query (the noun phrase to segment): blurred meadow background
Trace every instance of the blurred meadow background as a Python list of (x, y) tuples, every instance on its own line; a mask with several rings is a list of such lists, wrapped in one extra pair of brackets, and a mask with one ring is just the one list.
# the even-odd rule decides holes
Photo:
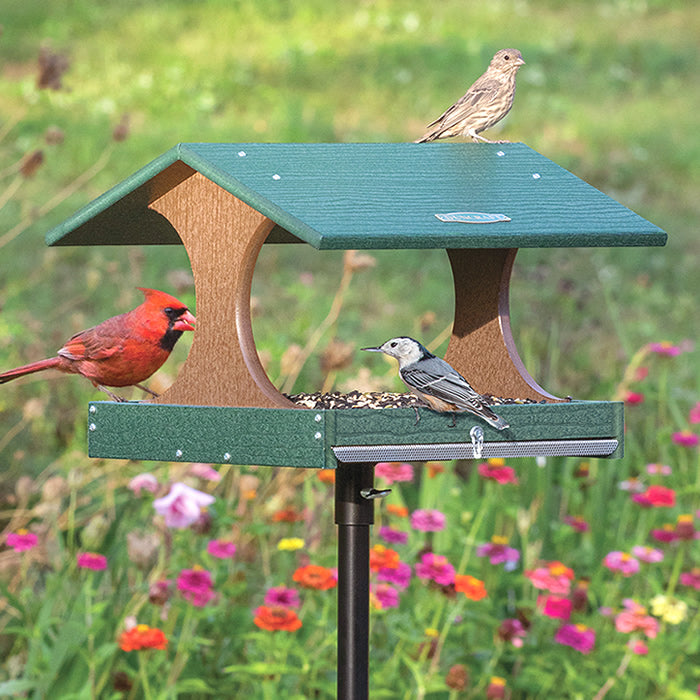
[[(176, 1), (0, 0), (0, 369), (53, 355), (71, 334), (138, 304), (136, 285), (164, 289), (197, 310), (187, 257), (178, 247), (47, 249), (45, 231), (180, 141), (392, 142), (413, 140), (481, 74), (497, 49), (515, 46), (525, 57), (512, 112), (485, 136), (524, 142), (670, 233), (666, 248), (522, 250), (516, 262), (511, 301), (514, 332), (523, 361), (540, 384), (556, 395), (628, 401), (626, 454), (623, 460), (514, 460), (512, 464), (419, 466), (378, 510), (378, 524), (409, 532), (405, 544), (376, 538), (380, 558), (395, 549), (415, 573), (396, 605), (374, 598), (372, 698), (692, 698), (698, 689), (698, 544), (693, 532), (700, 513), (698, 323), (700, 264), (699, 5), (682, 0), (637, 0), (453, 2), (225, 0)], [(86, 402), (101, 398), (83, 379), (46, 374), (0, 386), (0, 542), (10, 534), (36, 534), (36, 543), (24, 550), (5, 542), (0, 558), (0, 697), (333, 697), (334, 591), (303, 590), (299, 630), (292, 620), (260, 625), (263, 592), (276, 585), (294, 586), (292, 575), (307, 564), (335, 567), (330, 486), (313, 471), (221, 467), (216, 476), (199, 466), (87, 460)], [(376, 251), (368, 258), (270, 244), (260, 256), (253, 287), (255, 339), (271, 379), (286, 390), (402, 389), (393, 365), (364, 358), (357, 349), (406, 333), (443, 353), (453, 310), (449, 266), (443, 251)], [(177, 528), (151, 504), (179, 481), (216, 498), (193, 524)], [(531, 573), (559, 561), (573, 591), (548, 593), (574, 601), (569, 616), (550, 614)], [(427, 553), (446, 556), (459, 574), (485, 583), (486, 597), (455, 590), (460, 582), (420, 576), (417, 567)], [(168, 648), (127, 652), (119, 637), (136, 622), (165, 630)], [(630, 554), (634, 546), (661, 547), (663, 557), (642, 574), (613, 568), (609, 553)], [(476, 551), (495, 536), (520, 553), (513, 567), (491, 564)], [(183, 571), (209, 572), (214, 595), (194, 600), (181, 580)], [(149, 386), (167, 387), (188, 352), (185, 338)], [(448, 525), (434, 533), (402, 513), (442, 512)], [(156, 480), (155, 494), (126, 488), (132, 478), (147, 471)], [(87, 551), (108, 557), (105, 571), (94, 571), (78, 558)], [(236, 543), (229, 559), (205, 550), (207, 541)], [(151, 546), (134, 553), (133, 537), (149, 540)], [(623, 629), (628, 611), (638, 627)], [(589, 591), (577, 609), (574, 592)], [(318, 344), (305, 346), (318, 328)]]

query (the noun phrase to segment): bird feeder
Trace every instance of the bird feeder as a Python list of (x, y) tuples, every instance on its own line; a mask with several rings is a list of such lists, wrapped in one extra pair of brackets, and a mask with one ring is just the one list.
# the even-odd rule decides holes
[[(194, 272), (197, 326), (189, 355), (173, 385), (154, 402), (91, 402), (88, 417), (89, 455), (107, 458), (336, 468), (335, 510), (338, 527), (338, 698), (357, 700), (368, 697), (369, 527), (373, 521), (373, 463), (382, 460), (444, 460), (457, 458), (556, 455), (620, 457), (623, 449), (623, 405), (619, 402), (561, 400), (547, 393), (524, 368), (512, 336), (509, 312), (509, 279), (518, 247), (664, 246), (666, 233), (525, 145), (446, 143), (414, 144), (189, 144), (177, 145), (47, 234), (48, 245), (116, 245), (183, 244)], [(468, 413), (453, 417), (421, 409), (419, 422), (413, 408), (302, 409), (279, 392), (268, 378), (257, 355), (250, 318), (250, 292), (256, 261), (263, 244), (304, 243), (320, 250), (357, 249), (445, 249), (453, 275), (455, 300), (454, 324), (445, 359), (481, 393), (532, 401), (496, 408), (511, 427), (499, 432)], [(377, 327), (377, 342), (387, 335)]]
[[(93, 457), (327, 468), (342, 462), (473, 458), (472, 426), (481, 428), (479, 452), (484, 458), (553, 455), (619, 457), (623, 448), (623, 405), (619, 402), (559, 400), (541, 387), (525, 369), (513, 340), (509, 312), (509, 280), (518, 247), (652, 246), (665, 244), (666, 233), (523, 144), (199, 144), (178, 144), (47, 234), (48, 245), (115, 245), (184, 244), (194, 273), (198, 323), (191, 350), (174, 384), (159, 399), (148, 403), (93, 402), (89, 408), (89, 453)], [(454, 280), (455, 308), (453, 329), (445, 357), (480, 393), (538, 402), (497, 407), (511, 427), (499, 432), (466, 413), (455, 420), (423, 409), (418, 423), (413, 408), (302, 410), (277, 390), (266, 375), (256, 351), (250, 318), (250, 291), (256, 260), (263, 244), (303, 242), (319, 250), (445, 248)]]

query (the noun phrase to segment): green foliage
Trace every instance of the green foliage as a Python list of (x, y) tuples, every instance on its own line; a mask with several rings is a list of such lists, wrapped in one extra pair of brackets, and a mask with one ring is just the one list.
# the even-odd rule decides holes
[[(691, 698), (698, 684), (698, 597), (678, 582), (698, 558), (692, 541), (664, 546), (665, 559), (626, 579), (601, 565), (606, 553), (651, 543), (648, 532), (698, 508), (698, 449), (677, 446), (671, 434), (689, 428), (688, 411), (698, 400), (697, 350), (671, 359), (648, 352), (650, 341), (693, 339), (699, 290), (698, 196), (697, 75), (700, 11), (681, 0), (601, 0), (585, 3), (503, 0), (477, 5), (450, 0), (430, 5), (401, 0), (357, 4), (323, 1), (51, 2), (4, 3), (0, 42), (0, 368), (49, 356), (73, 333), (137, 303), (136, 285), (169, 289), (195, 308), (187, 256), (178, 248), (43, 249), (44, 231), (179, 141), (411, 141), (479, 75), (496, 49), (516, 45), (525, 57), (513, 111), (493, 136), (524, 141), (670, 232), (669, 246), (659, 250), (522, 250), (518, 256), (511, 300), (514, 331), (525, 365), (553, 393), (600, 400), (641, 390), (645, 403), (627, 408), (626, 458), (617, 462), (592, 461), (585, 477), (579, 460), (518, 461), (519, 486), (483, 482), (472, 463), (452, 465), (432, 479), (420, 467), (415, 484), (395, 484), (389, 502), (444, 511), (449, 528), (430, 536), (412, 530), (401, 559), (414, 565), (426, 543), (462, 571), (484, 580), (489, 598), (474, 602), (414, 578), (397, 608), (375, 610), (372, 619), (372, 698), (484, 697), (491, 675), (504, 677), (512, 698)], [(334, 566), (335, 535), (330, 512), (331, 487), (300, 471), (222, 467), (218, 486), (186, 476), (182, 466), (90, 462), (85, 456), (85, 404), (95, 393), (82, 379), (38, 377), (0, 387), (0, 494), (4, 533), (26, 527), (40, 536), (39, 546), (26, 553), (0, 552), (0, 697), (333, 697), (335, 591), (302, 591), (301, 630), (272, 633), (255, 627), (252, 614), (270, 585), (293, 585), (291, 574), (303, 562)], [(442, 350), (453, 309), (448, 261), (440, 251), (377, 253), (374, 265), (348, 274), (340, 253), (317, 253), (300, 246), (266, 246), (254, 276), (254, 332), (269, 374), (278, 385), (292, 380), (296, 389), (399, 387), (393, 365), (380, 376), (364, 373), (359, 357), (322, 365), (333, 339), (352, 350), (407, 332)], [(596, 629), (596, 646), (588, 656), (552, 641), (559, 622), (536, 611), (537, 592), (522, 571), (555, 558), (590, 580), (588, 607), (572, 618)], [(126, 488), (129, 477), (151, 468), (163, 486), (184, 479), (215, 494), (210, 534), (167, 529), (154, 519), (150, 496), (135, 498)], [(609, 605), (617, 614), (627, 596), (646, 606), (656, 594), (672, 595), (690, 605), (681, 623), (663, 622), (645, 657), (627, 651), (628, 637), (597, 609)], [(198, 563), (213, 574), (216, 599), (197, 609), (173, 591), (165, 609), (148, 601), (149, 586)], [(618, 484), (634, 476), (675, 489), (675, 507), (641, 509)], [(122, 651), (117, 644), (128, 617), (166, 632), (168, 650)], [(518, 568), (506, 572), (475, 553), (494, 534), (522, 553)], [(41, 44), (67, 65), (58, 90), (37, 88), (37, 56)], [(521, 649), (495, 637), (500, 622), (519, 613), (532, 624)], [(131, 530), (157, 538), (156, 559), (138, 565), (125, 540)], [(239, 547), (234, 561), (216, 560), (205, 552), (205, 540), (231, 537)], [(447, 689), (445, 675), (453, 663), (467, 666), (471, 680), (465, 693)], [(75, 555), (86, 549), (108, 556), (106, 572), (78, 569)], [(155, 382), (170, 382), (189, 349), (184, 339)], [(306, 514), (303, 523), (273, 523), (272, 514), (286, 505)], [(277, 551), (280, 537), (303, 536), (301, 552)], [(566, 515), (580, 515), (592, 528), (579, 534), (561, 520)], [(671, 465), (672, 477), (646, 476), (648, 462)], [(376, 525), (402, 526), (381, 504)], [(39, 151), (44, 160), (28, 169), (30, 155)], [(629, 372), (648, 366), (646, 381)]]

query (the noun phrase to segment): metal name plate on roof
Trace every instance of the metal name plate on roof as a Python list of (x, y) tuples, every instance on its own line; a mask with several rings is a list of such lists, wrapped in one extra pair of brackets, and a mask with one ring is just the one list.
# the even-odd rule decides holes
[[(197, 171), (275, 222), (270, 241), (303, 241), (319, 249), (490, 248), (665, 245), (666, 235), (662, 230), (524, 144), (414, 143), (338, 144), (266, 143), (190, 143), (177, 145), (46, 234), (48, 245), (151, 244), (178, 243), (177, 235), (148, 205)], [(498, 221), (486, 226), (446, 226), (435, 217), (436, 212), (506, 212), (511, 221)]]

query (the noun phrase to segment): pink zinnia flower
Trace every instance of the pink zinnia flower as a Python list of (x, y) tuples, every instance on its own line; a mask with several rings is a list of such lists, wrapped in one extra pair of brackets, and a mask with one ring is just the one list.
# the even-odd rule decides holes
[(574, 578), (574, 573), (572, 569), (564, 565), (558, 561), (552, 561), (541, 567), (531, 570), (525, 571), (525, 576), (529, 578), (534, 587), (542, 590), (546, 590), (556, 595), (563, 596), (569, 595), (571, 584)]
[(491, 564), (496, 565), (504, 562), (505, 570), (510, 571), (514, 570), (520, 557), (518, 550), (507, 546), (505, 538), (498, 536), (493, 536), (491, 542), (477, 546), (476, 551), (477, 556), (484, 557), (488, 557)]
[(628, 577), (639, 571), (639, 561), (631, 555), (627, 553), (619, 551), (611, 551), (604, 559), (604, 565), (613, 571), (620, 572), (623, 576)]
[(478, 474), (483, 478), (489, 480), (493, 480), (500, 484), (506, 484), (511, 483), (517, 485), (519, 482), (515, 471), (512, 467), (500, 464), (495, 464), (487, 462), (483, 462), (478, 465)]
[(578, 624), (563, 624), (555, 634), (555, 641), (561, 644), (568, 645), (584, 654), (588, 654), (592, 650), (595, 643), (595, 634), (594, 630), (584, 625)]
[(567, 524), (577, 531), (582, 533), (589, 531), (590, 527), (588, 523), (580, 516), (565, 516), (563, 520)]
[(682, 350), (681, 346), (674, 345), (669, 341), (664, 341), (660, 342), (650, 343), (648, 346), (649, 350), (654, 353), (670, 357), (675, 357), (681, 354)]
[(383, 583), (379, 583), (371, 587), (371, 596), (374, 604), (378, 609), (395, 608), (399, 607), (399, 592), (389, 584)]
[(182, 570), (177, 579), (177, 588), (183, 595), (183, 597), (197, 607), (204, 607), (214, 596), (212, 578), (210, 572), (196, 566), (195, 568)]
[(264, 600), (265, 605), (274, 607), (293, 608), (299, 608), (300, 604), (300, 600), (298, 591), (292, 588), (288, 588), (284, 586), (273, 587), (267, 590)]
[(22, 528), (15, 532), (6, 534), (6, 544), (17, 552), (27, 551), (33, 548), (38, 543), (38, 538), (36, 534), (28, 532), (27, 530)]
[(680, 574), (679, 580), (682, 585), (694, 588), (696, 590), (700, 590), (700, 568), (696, 567), (688, 572), (684, 572)]
[(700, 401), (694, 407), (690, 409), (688, 420), (690, 424), (695, 424), (700, 423)]
[(647, 655), (649, 651), (647, 644), (641, 640), (637, 640), (631, 639), (628, 643), (628, 647), (634, 654), (641, 655)]
[(454, 582), (455, 571), (453, 566), (448, 562), (446, 557), (432, 553), (425, 553), (421, 558), (421, 562), (415, 565), (416, 573), (419, 578), (432, 580), (441, 585), (448, 585)]
[(221, 539), (210, 540), (206, 548), (208, 553), (213, 556), (221, 559), (232, 558), (235, 554), (237, 548), (233, 542)]
[(401, 561), (396, 568), (383, 567), (377, 570), (377, 580), (393, 584), (402, 590), (406, 589), (410, 582), (412, 571), (410, 565)]
[(645, 397), (643, 393), (639, 392), (628, 391), (624, 398), (625, 403), (629, 405), (638, 405), (644, 402)]
[(628, 633), (639, 630), (643, 632), (647, 637), (651, 639), (655, 638), (658, 632), (658, 621), (653, 617), (647, 614), (647, 610), (632, 599), (625, 599), (623, 602), (625, 610), (619, 613), (615, 618), (615, 626), (618, 631), (624, 633)]
[(643, 507), (673, 507), (675, 504), (675, 490), (659, 485), (653, 485), (648, 487), (644, 493), (634, 494), (631, 499)]
[(411, 515), (410, 522), (413, 529), (424, 532), (436, 532), (445, 529), (446, 519), (444, 514), (437, 510), (433, 509), (417, 509)]
[(698, 435), (688, 430), (678, 432), (674, 432), (672, 435), (672, 440), (674, 443), (684, 447), (696, 447), (700, 441)]
[(662, 561), (664, 558), (664, 554), (661, 550), (647, 546), (641, 545), (637, 545), (632, 548), (631, 553), (640, 560), (646, 563), (656, 563)]
[(375, 475), (384, 479), (389, 484), (396, 482), (409, 482), (413, 480), (414, 476), (413, 466), (409, 463), (387, 462), (381, 462), (376, 464), (375, 469)]
[(651, 463), (646, 465), (646, 469), (647, 473), (651, 475), (655, 475), (668, 476), (672, 474), (672, 469), (669, 465), (665, 465), (656, 463)]
[(521, 621), (515, 618), (510, 618), (502, 621), (497, 630), (497, 634), (500, 639), (506, 642), (510, 641), (515, 647), (519, 648), (523, 646), (523, 638), (526, 636), (527, 632)]
[(176, 481), (172, 486), (169, 493), (165, 496), (154, 501), (153, 505), (157, 513), (164, 516), (166, 527), (181, 528), (186, 528), (199, 520), (203, 508), (210, 505), (215, 501), (215, 497)]
[(378, 536), (388, 543), (393, 544), (406, 544), (408, 537), (408, 533), (400, 530), (396, 530), (388, 526), (383, 526), (379, 528)]
[(204, 463), (192, 463), (188, 471), (189, 474), (207, 481), (218, 482), (221, 480), (221, 476), (217, 470), (212, 467), (212, 465)]
[(107, 561), (106, 557), (100, 554), (89, 552), (77, 553), (77, 565), (81, 568), (85, 568), (96, 571), (105, 570), (107, 567)]
[(156, 493), (159, 487), (158, 481), (154, 475), (150, 473), (142, 473), (132, 478), (129, 482), (128, 487), (133, 492), (136, 497), (140, 496), (143, 490), (150, 492), (152, 494)]
[(626, 491), (633, 493), (638, 493), (644, 491), (645, 487), (641, 480), (637, 477), (631, 477), (618, 483), (618, 489)]
[(560, 596), (550, 595), (548, 596), (540, 596), (538, 600), (538, 607), (542, 610), (543, 614), (550, 617), (569, 621), (572, 609), (572, 600)]
[(659, 542), (668, 543), (675, 541), (678, 537), (675, 531), (674, 524), (666, 523), (661, 528), (651, 529), (651, 536)]

